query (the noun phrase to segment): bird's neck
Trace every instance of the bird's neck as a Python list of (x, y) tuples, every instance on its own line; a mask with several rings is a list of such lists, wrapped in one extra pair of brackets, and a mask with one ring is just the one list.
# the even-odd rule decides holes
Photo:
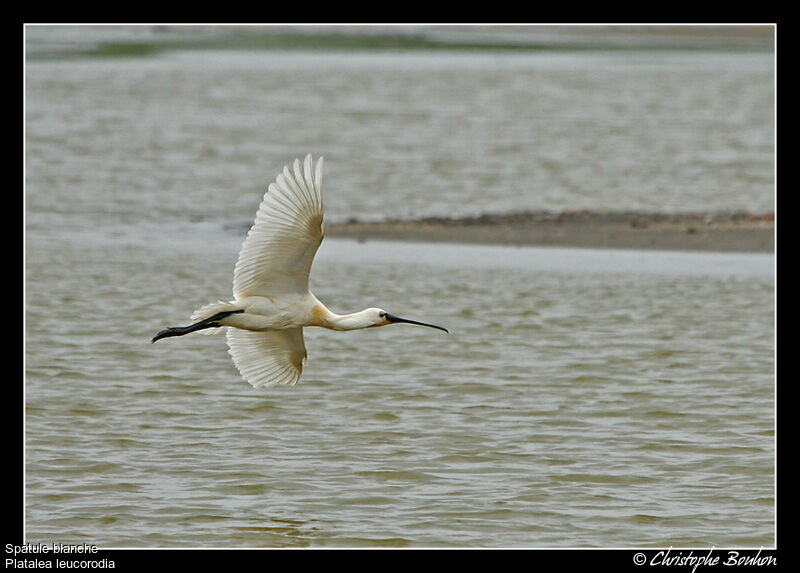
[(367, 309), (356, 313), (340, 315), (329, 311), (327, 321), (329, 325), (328, 328), (341, 331), (354, 330), (366, 328), (374, 324), (367, 314)]

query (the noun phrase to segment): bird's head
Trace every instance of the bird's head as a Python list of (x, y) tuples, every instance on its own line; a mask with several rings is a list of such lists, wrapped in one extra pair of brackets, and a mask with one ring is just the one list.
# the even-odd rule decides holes
[(445, 332), (449, 332), (446, 328), (426, 323), (403, 318), (393, 315), (380, 308), (370, 308), (364, 311), (371, 324), (369, 327), (378, 327), (396, 323), (406, 323), (429, 327), (441, 330)]

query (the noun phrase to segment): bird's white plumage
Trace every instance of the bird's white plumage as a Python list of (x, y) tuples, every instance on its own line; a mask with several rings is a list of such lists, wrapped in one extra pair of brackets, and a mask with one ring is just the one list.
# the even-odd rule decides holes
[(301, 167), (300, 160), (295, 160), (292, 170), (286, 167), (266, 192), (258, 210), (254, 224), (249, 231), (239, 256), (234, 273), (233, 294), (237, 300), (251, 295), (273, 296), (285, 294), (301, 294), (308, 291), (308, 278), (313, 259), (323, 237), (322, 158), (318, 159), (315, 169), (312, 173), (312, 159), (309, 153)]
[[(313, 260), (324, 234), (322, 190), (322, 174), (323, 158), (319, 158), (312, 172), (313, 159), (308, 153), (301, 168), (300, 161), (296, 159), (291, 170), (287, 165), (269, 187), (262, 200), (253, 225), (249, 231), (242, 248), (234, 271), (233, 294), (237, 300), (250, 296), (276, 296), (284, 294), (302, 294), (308, 292), (308, 278)], [(255, 387), (284, 384), (293, 386), (299, 380), (306, 356), (302, 328), (256, 332), (227, 327), (227, 340), (231, 357), (243, 377)]]
[(197, 331), (213, 332), (225, 329), (230, 354), (241, 375), (254, 387), (295, 384), (300, 380), (306, 356), (302, 327), (315, 326), (338, 330), (352, 330), (403, 322), (447, 330), (441, 327), (398, 317), (377, 308), (369, 308), (357, 313), (339, 315), (326, 308), (308, 289), (308, 279), (313, 260), (324, 234), (322, 191), (322, 157), (314, 165), (310, 153), (302, 162), (295, 160), (291, 168), (287, 166), (269, 187), (260, 204), (255, 220), (246, 237), (234, 270), (233, 292), (234, 300), (206, 304), (192, 314), (192, 325), (181, 327), (169, 327), (157, 333), (152, 342), (168, 337), (179, 336)]
[(255, 387), (279, 385), (294, 385), (299, 381), (306, 356), (302, 328), (256, 332), (227, 327), (227, 339), (230, 354), (236, 366), (244, 378)]

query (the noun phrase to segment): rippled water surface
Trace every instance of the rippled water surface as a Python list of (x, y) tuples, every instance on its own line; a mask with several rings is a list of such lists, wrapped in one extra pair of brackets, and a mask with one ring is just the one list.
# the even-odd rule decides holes
[[(49, 189), (50, 194), (30, 194), (29, 206), (58, 211), (95, 208), (113, 195), (116, 212), (148, 202), (150, 216), (248, 216), (270, 177), (289, 159), (310, 151), (328, 158), (326, 209), (332, 218), (456, 214), (537, 209), (585, 208), (666, 211), (750, 210), (760, 212), (774, 210), (774, 62), (770, 54), (680, 53), (663, 52), (503, 54), (346, 54), (177, 52), (157, 58), (31, 62), (27, 69), (27, 122), (29, 183)], [(70, 195), (70, 204), (54, 202), (52, 193)], [(72, 152), (66, 157), (62, 148), (66, 139)]]
[(149, 345), (149, 336), (167, 324), (182, 323), (194, 307), (216, 296), (225, 296), (240, 237), (212, 228), (174, 230), (175, 236), (154, 227), (143, 235), (76, 232), (53, 242), (46, 231), (29, 233), (27, 340), (27, 529), (30, 540), (95, 541), (108, 546), (442, 545), (555, 546), (670, 544), (757, 545), (773, 543), (773, 260), (770, 255), (672, 254), (327, 241), (320, 252), (312, 280), (315, 291), (334, 308), (343, 311), (379, 304), (395, 312), (444, 324), (452, 333), (402, 326), (343, 334), (307, 328), (308, 363), (300, 386), (252, 390), (232, 367), (222, 336), (195, 336)]
[(236, 255), (265, 186), (285, 162), (308, 150), (326, 155), (326, 203), (333, 217), (585, 206), (659, 209), (772, 208), (771, 109), (770, 58), (758, 55), (357, 55), (179, 53), (151, 59), (36, 62), (27, 65), (26, 230), (26, 535), (29, 542), (95, 543), (103, 547), (472, 546), (500, 547), (767, 546), (774, 544), (774, 256), (324, 241), (312, 271), (311, 289), (336, 312), (349, 312), (370, 306), (449, 327), (451, 334), (406, 325), (346, 333), (305, 329), (309, 359), (300, 385), (255, 390), (243, 381), (230, 361), (223, 336), (192, 336), (148, 343), (163, 326), (185, 323), (194, 308), (229, 294)]

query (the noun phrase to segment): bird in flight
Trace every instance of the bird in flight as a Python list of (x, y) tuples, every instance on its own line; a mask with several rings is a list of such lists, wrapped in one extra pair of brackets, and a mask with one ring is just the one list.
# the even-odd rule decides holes
[(351, 314), (339, 315), (329, 310), (309, 290), (308, 282), (311, 265), (324, 235), (322, 188), (322, 156), (314, 164), (309, 153), (303, 163), (296, 159), (292, 167), (286, 166), (266, 192), (240, 251), (233, 278), (233, 300), (210, 303), (195, 311), (188, 326), (165, 328), (152, 337), (152, 343), (163, 338), (181, 336), (200, 330), (210, 333), (221, 327), (225, 327), (229, 353), (242, 376), (253, 386), (294, 385), (299, 381), (307, 355), (303, 335), (303, 327), (316, 326), (340, 331), (353, 330), (403, 323), (425, 326), (448, 332), (445, 328), (392, 315), (381, 308), (370, 308)]

